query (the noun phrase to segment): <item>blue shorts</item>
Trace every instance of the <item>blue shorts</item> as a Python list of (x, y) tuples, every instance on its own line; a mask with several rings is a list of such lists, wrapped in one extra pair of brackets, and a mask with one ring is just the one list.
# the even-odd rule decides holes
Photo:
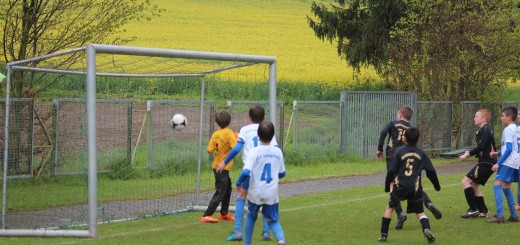
[(250, 177), (248, 177), (250, 176), (246, 177), (244, 181), (242, 182), (240, 186), (241, 186), (242, 189), (247, 190), (248, 190), (249, 186)]
[(257, 219), (258, 214), (260, 207), (262, 207), (262, 211), (263, 217), (264, 217), (272, 221), (278, 221), (279, 218), (278, 203), (271, 205), (264, 204), (260, 205), (255, 204), (249, 201), (248, 202), (249, 215), (255, 220)]
[(509, 167), (510, 166), (501, 165), (498, 169), (496, 175), (496, 180), (499, 180), (505, 182), (505, 183), (518, 182), (519, 176), (519, 171), (520, 170)]

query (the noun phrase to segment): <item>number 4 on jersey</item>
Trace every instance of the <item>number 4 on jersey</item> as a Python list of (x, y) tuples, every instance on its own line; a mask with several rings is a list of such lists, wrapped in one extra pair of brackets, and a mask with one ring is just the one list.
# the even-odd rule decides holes
[(267, 181), (265, 182), (269, 183), (274, 179), (271, 176), (271, 165), (270, 163), (266, 163), (264, 166), (261, 177), (261, 181)]

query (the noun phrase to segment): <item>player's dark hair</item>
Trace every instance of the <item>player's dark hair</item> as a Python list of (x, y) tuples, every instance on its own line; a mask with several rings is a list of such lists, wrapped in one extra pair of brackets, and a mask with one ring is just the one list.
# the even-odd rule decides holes
[(401, 105), (398, 110), (398, 112), (402, 115), (405, 120), (410, 121), (413, 115), (413, 109), (409, 106), (405, 105)]
[(418, 141), (420, 136), (420, 132), (418, 128), (413, 127), (409, 127), (405, 132), (405, 135), (407, 144), (411, 145), (415, 145)]
[(215, 121), (220, 128), (224, 128), (228, 127), (231, 121), (231, 117), (229, 113), (228, 112), (223, 110), (224, 111), (220, 111), (215, 114)]
[(273, 123), (269, 121), (261, 121), (258, 128), (257, 134), (262, 142), (268, 143), (271, 142), (272, 138), (274, 137), (275, 131)]
[(507, 107), (502, 110), (502, 114), (503, 112), (506, 116), (510, 116), (512, 120), (512, 121), (516, 121), (518, 111), (517, 108), (513, 107)]
[(259, 123), (264, 120), (265, 115), (265, 111), (263, 107), (260, 105), (255, 105), (251, 107), (249, 111), (249, 117), (250, 117), (252, 122), (255, 123)]

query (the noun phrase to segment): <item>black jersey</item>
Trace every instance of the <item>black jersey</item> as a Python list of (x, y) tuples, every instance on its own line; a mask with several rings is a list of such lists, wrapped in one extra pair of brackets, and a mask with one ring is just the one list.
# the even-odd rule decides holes
[(418, 192), (418, 191), (422, 190), (421, 179), (421, 174), (422, 170), (426, 170), (426, 175), (430, 180), (437, 191), (440, 190), (440, 186), (436, 172), (430, 159), (421, 149), (414, 145), (407, 145), (397, 149), (386, 176), (385, 183), (385, 192), (389, 192), (391, 181), (401, 190)]
[(469, 151), (470, 155), (475, 155), (478, 159), (478, 163), (489, 163), (493, 164), (497, 162), (497, 160), (495, 157), (493, 158), (490, 157), (490, 151), (496, 151), (494, 136), (490, 127), (486, 123), (477, 131), (476, 136), (476, 140), (477, 146)]
[(380, 134), (378, 146), (378, 151), (383, 151), (383, 147), (384, 141), (387, 135), (389, 135), (386, 150), (386, 157), (389, 158), (393, 157), (393, 151), (399, 146), (404, 144), (402, 139), (405, 132), (410, 126), (410, 122), (403, 120), (399, 120), (395, 121), (390, 121), (383, 129)]

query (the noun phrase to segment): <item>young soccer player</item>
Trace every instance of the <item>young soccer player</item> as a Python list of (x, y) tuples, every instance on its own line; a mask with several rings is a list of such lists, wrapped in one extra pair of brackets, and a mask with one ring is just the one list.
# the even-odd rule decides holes
[[(244, 163), (253, 148), (259, 146), (260, 142), (257, 134), (259, 123), (263, 121), (265, 116), (265, 111), (263, 107), (259, 105), (255, 105), (250, 108), (249, 113), (249, 119), (252, 123), (241, 128), (238, 137), (237, 143), (222, 163), (221, 162), (217, 168), (217, 172), (224, 168), (243, 148), (242, 159)], [(238, 196), (236, 200), (236, 208), (235, 215), (234, 230), (226, 240), (229, 241), (242, 241), (242, 225), (244, 214), (244, 208), (250, 181), (242, 181), (242, 185), (236, 188)], [(262, 240), (271, 241), (270, 233), (270, 229), (267, 221), (264, 216), (264, 225), (262, 235)], [(271, 142), (272, 145), (278, 145), (274, 136)]]
[(391, 192), (389, 201), (383, 216), (381, 226), (381, 235), (379, 239), (380, 242), (387, 242), (389, 227), (393, 210), (402, 201), (407, 200), (407, 213), (416, 213), (422, 227), (423, 234), (430, 244), (434, 242), (435, 238), (431, 230), (429, 221), (424, 211), (422, 204), (422, 193), (421, 174), (422, 170), (426, 170), (426, 175), (433, 185), (437, 192), (441, 189), (436, 172), (428, 156), (420, 149), (416, 146), (420, 133), (418, 129), (411, 127), (404, 132), (403, 139), (406, 145), (396, 150), (385, 179), (385, 192)]
[[(388, 170), (396, 149), (400, 147), (404, 144), (403, 139), (404, 132), (410, 127), (410, 121), (413, 115), (413, 109), (408, 106), (404, 105), (399, 107), (397, 114), (397, 120), (389, 122), (381, 131), (378, 146), (378, 150), (376, 153), (376, 159), (381, 160), (383, 155), (383, 147), (386, 136), (388, 135), (388, 142), (386, 148), (386, 166)], [(433, 213), (435, 218), (438, 219), (442, 218), (442, 214), (431, 201), (426, 193), (423, 191), (423, 197), (424, 205)], [(405, 221), (407, 220), (407, 216), (398, 202), (395, 207), (394, 207), (398, 218), (395, 229), (402, 229)]]
[(229, 171), (233, 165), (232, 160), (221, 171), (217, 171), (218, 165), (227, 155), (236, 144), (237, 140), (233, 131), (228, 128), (231, 121), (231, 115), (226, 111), (220, 111), (215, 114), (215, 122), (219, 125), (220, 129), (213, 133), (207, 148), (208, 153), (217, 152), (213, 160), (212, 164), (215, 180), (215, 192), (209, 204), (207, 209), (201, 218), (201, 222), (208, 223), (216, 223), (219, 221), (212, 216), (220, 203), (222, 203), (219, 216), (219, 220), (234, 220), (234, 217), (228, 213), (229, 204), (232, 190), (231, 181), (229, 175)]
[(279, 245), (286, 245), (284, 234), (282, 227), (278, 221), (278, 205), (279, 201), (278, 190), (278, 185), (279, 179), (283, 178), (286, 173), (283, 154), (279, 148), (270, 144), (275, 132), (272, 122), (262, 121), (258, 127), (258, 134), (260, 141), (260, 145), (249, 152), (247, 160), (245, 161), (243, 170), (236, 183), (239, 186), (246, 181), (249, 182), (249, 192), (247, 197), (248, 201), (249, 214), (247, 216), (245, 226), (245, 244), (250, 245), (252, 242), (252, 236), (259, 209), (262, 208), (262, 214), (268, 221), (268, 225), (272, 230)]
[(485, 203), (483, 195), (478, 185), (484, 186), (489, 178), (493, 173), (492, 167), (496, 162), (496, 157), (493, 157), (489, 154), (496, 149), (494, 138), (492, 131), (488, 124), (488, 122), (491, 116), (490, 111), (486, 109), (481, 109), (476, 112), (474, 119), (475, 125), (479, 127), (479, 129), (476, 134), (476, 138), (477, 146), (459, 157), (461, 161), (474, 154), (478, 158), (478, 162), (466, 175), (462, 180), (462, 185), (469, 208), (466, 212), (461, 215), (461, 218), (488, 217), (488, 209)]
[[(495, 201), (496, 215), (491, 219), (487, 221), (490, 223), (501, 223), (505, 222), (503, 211), (503, 200), (502, 191), (506, 197), (511, 216), (507, 221), (510, 222), (520, 222), (515, 207), (515, 199), (510, 188), (513, 181), (518, 181), (518, 169), (520, 165), (518, 161), (518, 155), (516, 152), (518, 147), (512, 147), (516, 142), (516, 136), (515, 136), (517, 128), (515, 122), (517, 114), (517, 109), (514, 107), (508, 107), (502, 110), (500, 119), (504, 126), (505, 127), (502, 134), (500, 154), (493, 151), (490, 155), (494, 157), (498, 155), (501, 156), (497, 163), (493, 165), (492, 170), (497, 171), (496, 178), (493, 187)], [(516, 150), (513, 152), (513, 148)]]

